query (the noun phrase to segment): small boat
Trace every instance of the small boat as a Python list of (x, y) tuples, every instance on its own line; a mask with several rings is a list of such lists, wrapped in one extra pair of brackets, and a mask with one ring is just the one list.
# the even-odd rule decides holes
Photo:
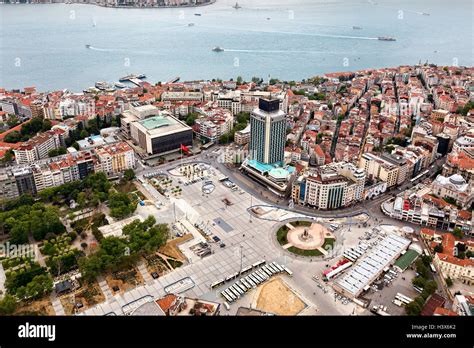
[(90, 49), (92, 46), (88, 44), (87, 44), (84, 46), (88, 49)]
[(355, 30), (360, 30), (363, 28), (359, 26), (352, 26), (352, 29)]
[(135, 77), (138, 79), (146, 79), (146, 75), (144, 74), (140, 74)]
[(270, 20), (272, 18), (268, 17), (267, 16), (267, 20)]
[(235, 9), (240, 9), (241, 7), (238, 3), (237, 1), (233, 7)]
[(383, 41), (396, 41), (396, 39), (392, 37), (384, 36), (383, 37), (379, 37), (376, 39)]
[(430, 16), (430, 14), (425, 12), (422, 12), (422, 15), (426, 16)]
[(222, 47), (218, 46), (217, 46), (213, 48), (212, 51), (217, 52), (223, 52), (224, 50)]
[(195, 25), (194, 23), (190, 23), (189, 22), (188, 27), (191, 27)]
[(124, 84), (120, 82), (117, 82), (113, 85), (116, 85), (114, 86), (120, 89), (122, 89), (128, 87)]
[(193, 14), (196, 16), (202, 16), (200, 15), (202, 14), (198, 13)]

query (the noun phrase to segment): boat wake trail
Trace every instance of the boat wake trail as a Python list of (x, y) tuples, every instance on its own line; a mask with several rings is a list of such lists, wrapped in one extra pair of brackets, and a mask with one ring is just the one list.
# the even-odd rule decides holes
[(101, 48), (90, 46), (89, 45), (88, 49), (96, 51), (107, 52), (116, 52), (123, 51), (122, 49), (110, 48)]
[(318, 51), (308, 50), (261, 50), (241, 49), (224, 49), (225, 52), (230, 52), (251, 53), (280, 53), (301, 54), (332, 54), (336, 55), (339, 54), (343, 54), (343, 52)]
[[(228, 30), (232, 30), (250, 32), (264, 33), (273, 34), (294, 35), (307, 36), (317, 37), (336, 38), (344, 39), (365, 40), (378, 40), (378, 38), (376, 37), (353, 36), (343, 35), (321, 34), (307, 32), (300, 32), (278, 31), (273, 31), (253, 29), (229, 28), (225, 28)], [(210, 26), (204, 26), (212, 29), (222, 29), (222, 28)]]

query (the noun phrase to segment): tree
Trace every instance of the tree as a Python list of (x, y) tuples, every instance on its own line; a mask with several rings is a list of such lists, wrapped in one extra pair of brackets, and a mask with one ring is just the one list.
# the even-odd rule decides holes
[(7, 125), (11, 128), (12, 128), (20, 124), (20, 120), (15, 115), (11, 115), (8, 119), (7, 121)]
[(412, 301), (412, 302), (406, 305), (405, 307), (405, 311), (407, 315), (412, 316), (417, 316), (421, 313), (422, 307), (417, 301)]
[(462, 230), (458, 227), (456, 227), (452, 232), (453, 235), (458, 238), (461, 239), (463, 238), (463, 234)]
[(28, 242), (29, 227), (29, 223), (25, 221), (18, 221), (12, 228), (9, 234), (10, 236), (10, 242), (13, 244), (24, 244)]
[(135, 173), (133, 169), (126, 169), (124, 172), (124, 178), (125, 180), (130, 182), (131, 181), (134, 179), (135, 179)]
[(17, 131), (13, 131), (5, 135), (4, 140), (5, 142), (10, 143), (16, 143), (20, 141), (21, 140), (21, 136), (19, 132)]
[(49, 158), (50, 157), (54, 157), (66, 154), (67, 153), (67, 149), (64, 147), (58, 147), (60, 148), (50, 150), (48, 153)]
[(189, 113), (185, 121), (188, 126), (192, 126), (194, 125), (197, 118), (199, 117), (197, 113)]
[(243, 79), (242, 76), (238, 76), (236, 80), (237, 85), (241, 85), (243, 83)]
[(51, 121), (49, 120), (43, 120), (43, 123), (41, 131), (47, 131), (51, 129), (52, 125)]
[(29, 298), (36, 299), (41, 297), (48, 293), (52, 291), (53, 285), (53, 281), (51, 277), (47, 274), (43, 274), (34, 277), (24, 288), (19, 288), (18, 290), (25, 298)]
[(81, 209), (85, 207), (87, 200), (87, 196), (85, 192), (80, 192), (77, 197), (77, 203)]
[(109, 195), (109, 200), (110, 216), (117, 218), (123, 218), (129, 215), (135, 211), (136, 206), (131, 200), (126, 193), (118, 192), (114, 192)]
[(82, 130), (80, 133), (80, 138), (81, 138), (83, 139), (88, 137), (89, 136), (89, 132), (88, 134), (87, 130)]
[(443, 253), (443, 248), (442, 244), (437, 244), (434, 248), (434, 252), (439, 253)]
[(453, 285), (453, 282), (451, 278), (449, 277), (445, 279), (446, 283), (447, 286), (450, 287)]
[(8, 294), (7, 293), (1, 301), (0, 299), (0, 315), (12, 315), (15, 311), (17, 307), (17, 302), (14, 296)]

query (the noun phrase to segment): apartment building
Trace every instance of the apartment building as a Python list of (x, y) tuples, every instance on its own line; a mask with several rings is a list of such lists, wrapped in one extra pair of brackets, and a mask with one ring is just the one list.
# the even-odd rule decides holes
[(292, 188), (292, 198), (295, 203), (310, 206), (319, 209), (335, 209), (347, 206), (363, 199), (365, 179), (365, 173), (361, 170), (349, 163), (335, 163), (330, 165), (319, 167), (316, 169), (306, 172), (294, 181)]
[(49, 151), (56, 149), (60, 147), (65, 146), (65, 131), (62, 129), (55, 129), (41, 133), (24, 143), (14, 150), (16, 163), (19, 164), (26, 164), (31, 163), (38, 160), (48, 158)]
[(126, 170), (135, 168), (136, 160), (134, 151), (127, 143), (124, 142), (115, 144), (103, 146), (94, 150), (100, 164), (102, 170), (108, 175), (115, 175)]
[(369, 178), (378, 179), (387, 183), (387, 187), (389, 188), (400, 184), (410, 177), (406, 160), (401, 157), (388, 154), (383, 154), (379, 156), (371, 153), (366, 153), (361, 156), (358, 167), (363, 169)]

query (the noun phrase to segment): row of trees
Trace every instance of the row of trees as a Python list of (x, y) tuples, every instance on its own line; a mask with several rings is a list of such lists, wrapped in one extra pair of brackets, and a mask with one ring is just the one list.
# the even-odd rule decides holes
[(423, 256), (416, 261), (416, 271), (418, 274), (418, 276), (412, 280), (413, 285), (419, 287), (423, 290), (420, 295), (415, 298), (413, 302), (410, 303), (405, 306), (405, 310), (407, 315), (416, 316), (420, 315), (423, 308), (428, 297), (432, 295), (437, 289), (437, 283), (433, 278), (429, 266), (432, 260), (430, 256)]
[(109, 237), (101, 239), (100, 247), (97, 252), (79, 260), (79, 266), (84, 279), (91, 281), (104, 272), (121, 270), (129, 268), (135, 265), (141, 255), (145, 255), (153, 252), (166, 243), (169, 233), (167, 224), (160, 224), (156, 225), (156, 221), (153, 216), (149, 216), (145, 221), (141, 222), (137, 219), (123, 228), (123, 234), (127, 238)]
[(50, 120), (45, 120), (39, 117), (34, 117), (28, 122), (23, 124), (20, 131), (13, 131), (9, 133), (5, 136), (4, 141), (10, 143), (16, 143), (20, 141), (26, 141), (37, 134), (39, 131), (43, 132), (51, 129), (52, 124)]

